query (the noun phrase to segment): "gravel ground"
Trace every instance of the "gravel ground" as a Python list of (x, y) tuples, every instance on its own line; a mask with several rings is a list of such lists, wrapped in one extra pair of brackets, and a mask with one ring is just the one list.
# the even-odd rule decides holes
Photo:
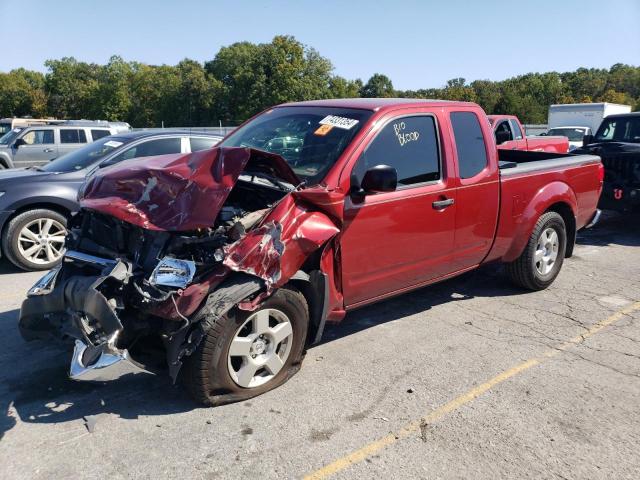
[(249, 401), (212, 409), (200, 408), (166, 378), (142, 372), (124, 372), (115, 380), (102, 383), (76, 383), (65, 378), (70, 354), (61, 346), (22, 342), (16, 327), (19, 306), (26, 290), (41, 274), (19, 272), (4, 264), (0, 267), (0, 472), (2, 479), (97, 478), (261, 478), (325, 478), (331, 474), (336, 478), (530, 478), (637, 479), (640, 471), (640, 303), (640, 219), (607, 214), (596, 228), (580, 235), (577, 249), (552, 287), (534, 294), (513, 288), (498, 267), (493, 266), (354, 312), (340, 326), (329, 328), (324, 343), (309, 350), (301, 372), (281, 388)]

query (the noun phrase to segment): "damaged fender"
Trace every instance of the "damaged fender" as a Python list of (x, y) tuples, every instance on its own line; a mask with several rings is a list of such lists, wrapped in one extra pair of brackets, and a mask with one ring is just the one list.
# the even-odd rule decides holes
[(310, 255), (336, 235), (340, 230), (325, 213), (309, 210), (295, 198), (293, 193), (284, 198), (265, 218), (261, 224), (234, 243), (225, 247), (224, 265), (236, 272), (242, 272), (259, 277), (265, 282), (266, 293), (254, 303), (254, 307), (275, 289), (286, 284), (300, 268)]

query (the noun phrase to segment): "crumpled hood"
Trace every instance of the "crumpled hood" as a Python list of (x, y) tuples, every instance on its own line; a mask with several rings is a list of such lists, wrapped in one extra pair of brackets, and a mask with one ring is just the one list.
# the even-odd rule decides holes
[(233, 147), (218, 147), (189, 154), (173, 154), (127, 161), (99, 171), (90, 177), (81, 191), (79, 200), (82, 207), (100, 212), (149, 230), (168, 231), (187, 231), (211, 227), (242, 171), (267, 173), (293, 185), (298, 185), (300, 180), (281, 156), (249, 148)]

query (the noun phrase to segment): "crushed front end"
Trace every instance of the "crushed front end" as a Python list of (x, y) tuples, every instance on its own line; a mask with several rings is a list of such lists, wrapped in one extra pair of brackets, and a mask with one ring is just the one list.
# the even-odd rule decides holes
[[(76, 344), (69, 375), (76, 379), (92, 379), (105, 368), (124, 361), (152, 370), (165, 361), (175, 381), (183, 358), (196, 347), (202, 333), (197, 327), (198, 313), (213, 290), (231, 274), (244, 271), (255, 273), (255, 297), (279, 276), (277, 265), (285, 249), (281, 241), (282, 225), (274, 220), (264, 223), (265, 219), (293, 188), (282, 180), (257, 180), (256, 171), (263, 174), (266, 155), (243, 149), (228, 149), (190, 155), (157, 157), (128, 171), (121, 166), (97, 175), (85, 185), (81, 200), (82, 210), (70, 220), (66, 254), (61, 265), (44, 276), (30, 291), (22, 306), (19, 325), (22, 336), (27, 340), (52, 337), (72, 340)], [(264, 233), (250, 250), (257, 264), (249, 265), (237, 254), (246, 250), (243, 244), (253, 230)], [(263, 280), (257, 276), (259, 272), (271, 275)]]

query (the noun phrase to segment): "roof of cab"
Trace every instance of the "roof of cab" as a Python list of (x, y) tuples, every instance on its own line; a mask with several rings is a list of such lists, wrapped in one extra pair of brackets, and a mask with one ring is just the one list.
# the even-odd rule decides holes
[(294, 106), (328, 107), (351, 108), (378, 111), (382, 109), (389, 109), (400, 106), (404, 107), (417, 106), (451, 106), (455, 105), (466, 106), (477, 106), (477, 104), (469, 102), (428, 99), (402, 98), (346, 98), (344, 99), (335, 99), (317, 100), (287, 103), (278, 106), (285, 106), (289, 107)]

